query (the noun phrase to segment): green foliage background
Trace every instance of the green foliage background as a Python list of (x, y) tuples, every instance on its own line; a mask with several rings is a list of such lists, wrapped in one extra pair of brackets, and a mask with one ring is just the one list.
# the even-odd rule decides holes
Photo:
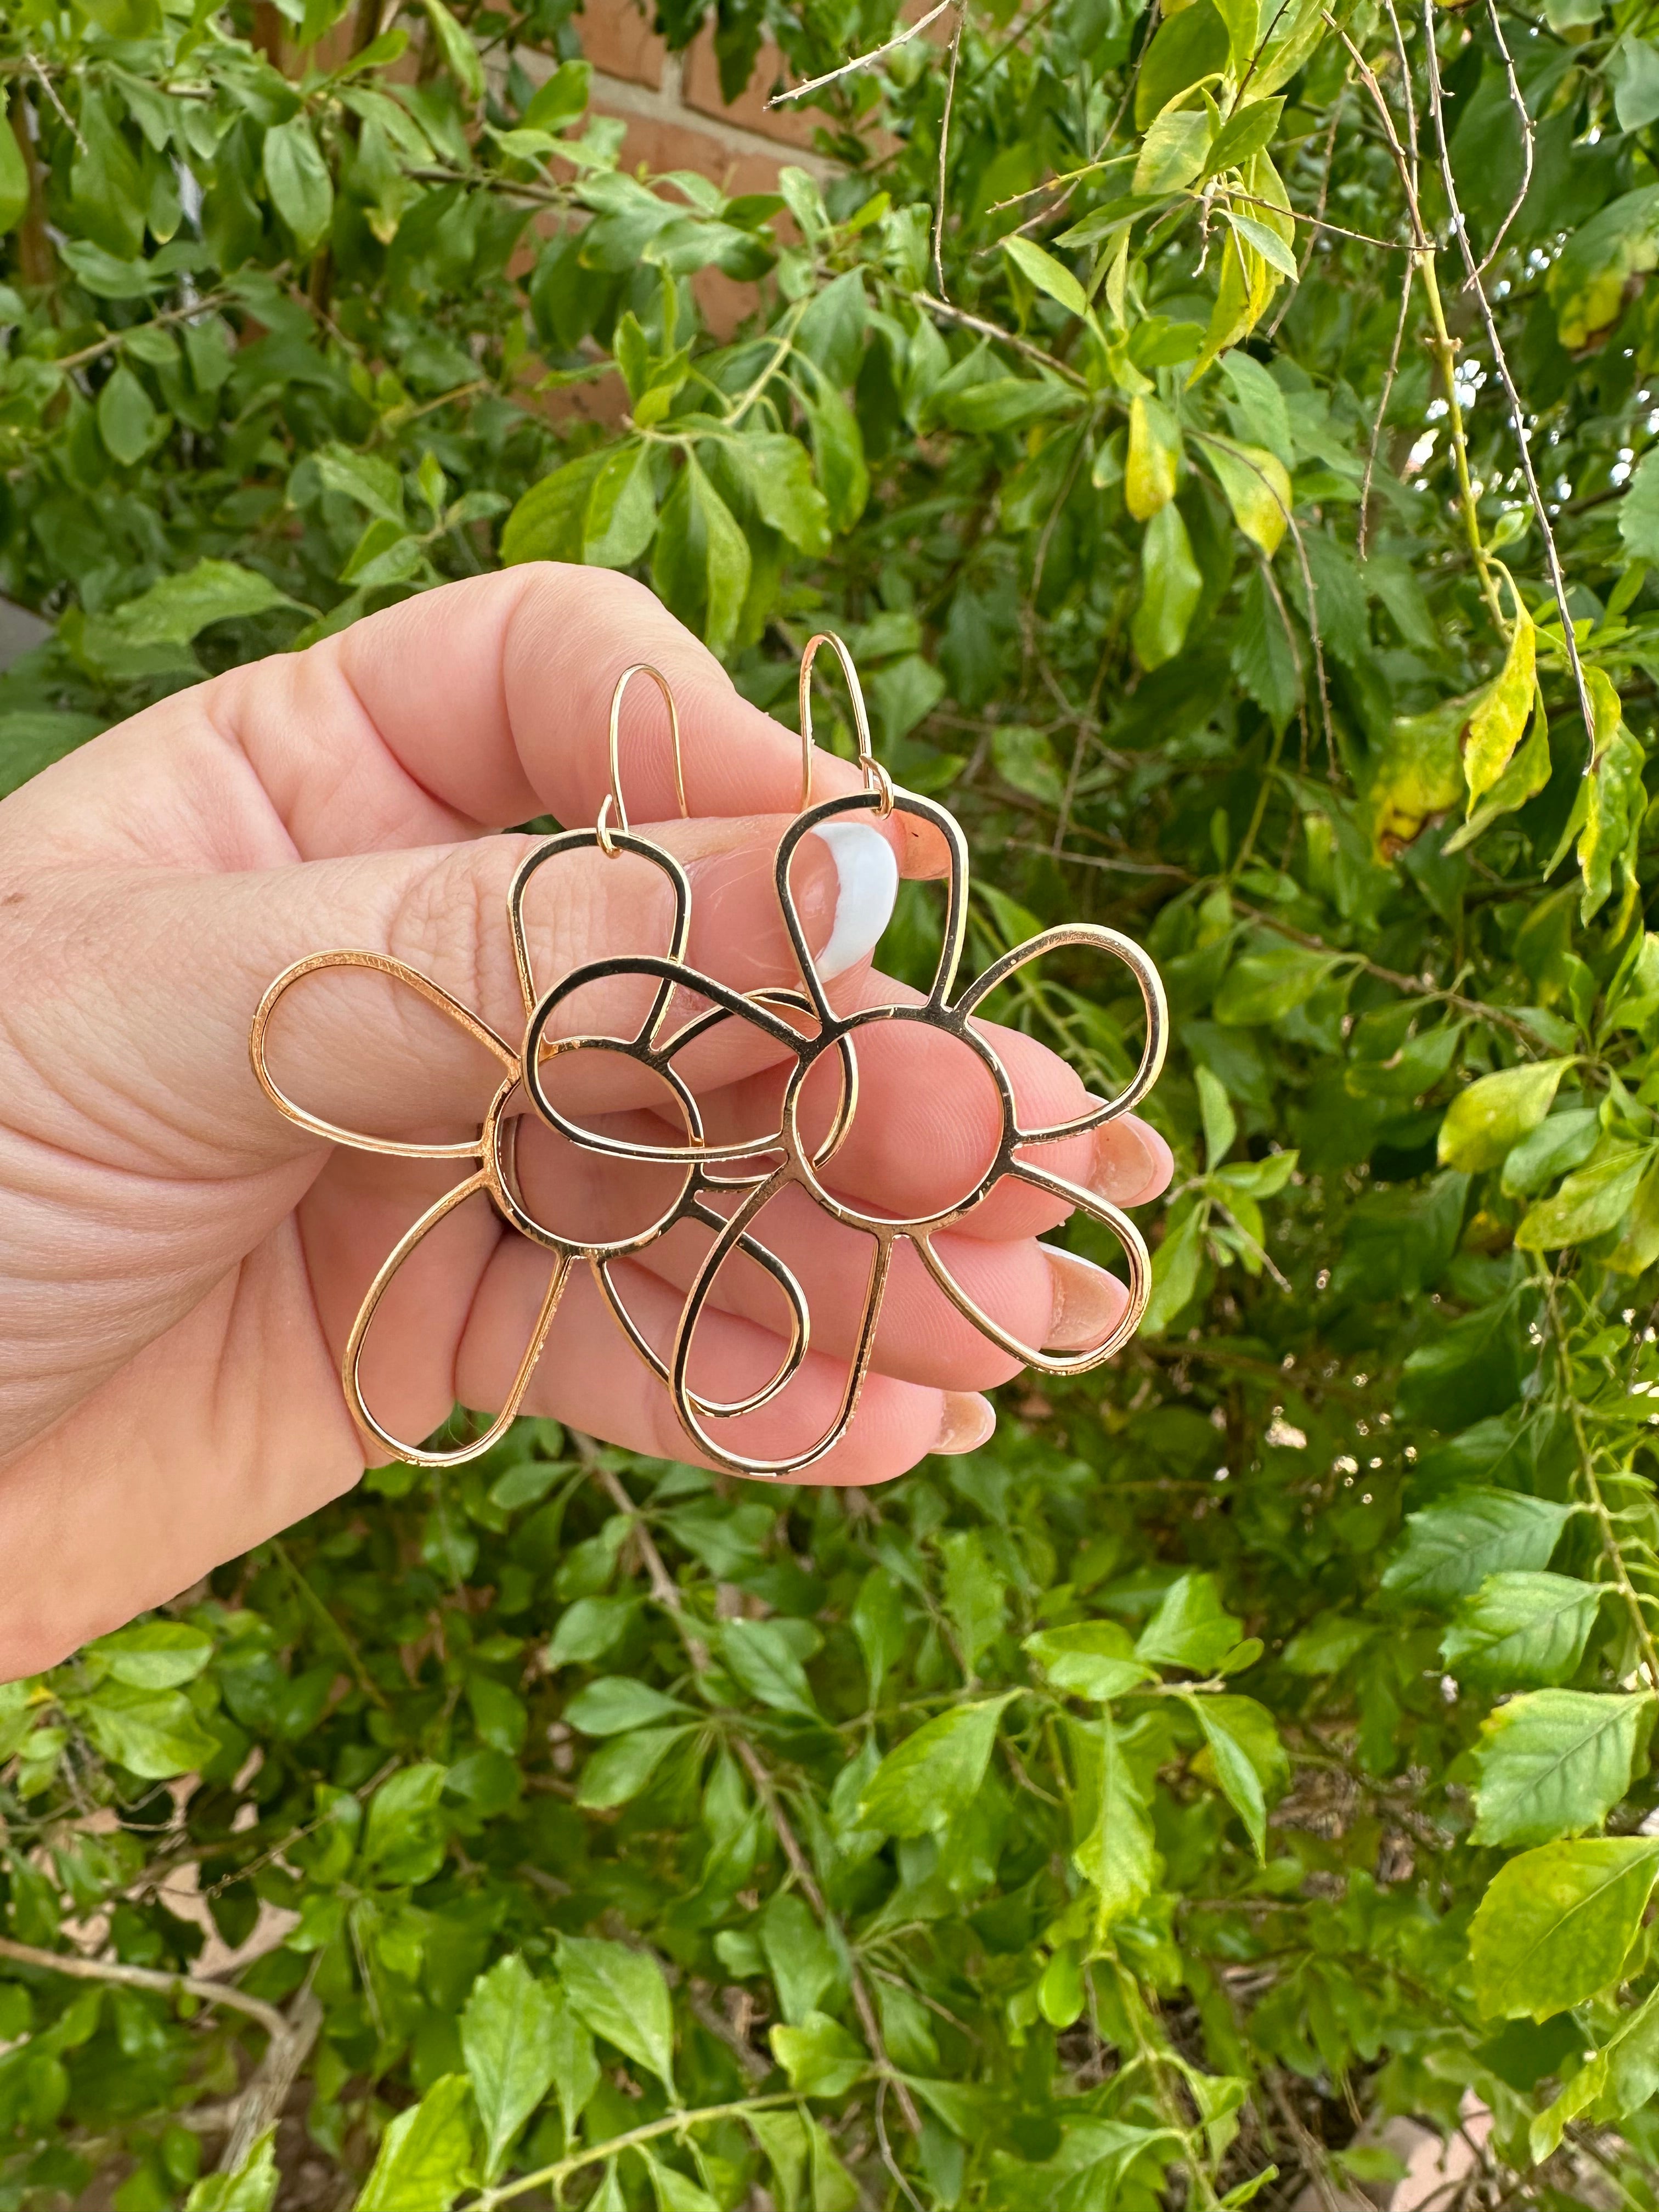
[[(1388, 2114), (1492, 2132), (1446, 2201), (1651, 2205), (1659, 2152), (1659, 1971), (1647, 1913), (1659, 1866), (1652, 1273), (1659, 1252), (1659, 869), (1648, 789), (1659, 648), (1659, 58), (1648, 0), (1394, 13), (1374, 0), (1048, 0), (1020, 16), (983, 0), (817, 96), (830, 183), (790, 171), (775, 198), (623, 173), (562, 0), (499, 9), (16, 0), (2, 21), (0, 570), (56, 633), (0, 683), (4, 785), (162, 691), (505, 556), (580, 559), (645, 574), (765, 704), (784, 697), (806, 628), (830, 617), (859, 652), (890, 769), (960, 809), (982, 858), (975, 925), (988, 948), (1080, 912), (1143, 934), (1170, 981), (1176, 1052), (1153, 1107), (1179, 1156), (1147, 1331), (1103, 1378), (1007, 1393), (995, 1443), (870, 1497), (727, 1486), (529, 1425), (459, 1480), (395, 1469), (173, 1609), (0, 1696), (0, 2209), (56, 2205), (93, 2185), (121, 2212), (540, 2203), (716, 2208), (1283, 2206), (1389, 2183)], [(770, 35), (799, 79), (890, 35), (887, 4), (720, 5), (714, 35), (732, 89)], [(1018, 1010), (1108, 1080), (1127, 1065), (1131, 1012), (1060, 981)], [(705, 269), (754, 284), (751, 321), (716, 338), (698, 307)], [(627, 393), (611, 428), (562, 416), (555, 394), (579, 380)], [(191, 1886), (246, 1966), (202, 1979)], [(675, 0), (661, 22), (683, 46), (703, 12)]]

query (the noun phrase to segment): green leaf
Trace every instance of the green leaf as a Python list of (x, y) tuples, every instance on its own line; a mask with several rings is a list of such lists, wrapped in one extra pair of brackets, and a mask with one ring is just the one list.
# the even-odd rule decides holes
[(1659, 1839), (1633, 1837), (1550, 1844), (1511, 1860), (1499, 1870), (1483, 1897), (1469, 1929), (1476, 2002), (1487, 2016), (1543, 2020), (1594, 1997), (1618, 1979), (1659, 1871)]
[(787, 2022), (803, 2025), (842, 1980), (842, 1967), (834, 1946), (807, 1904), (799, 1894), (793, 1892), (775, 1894), (768, 1903), (760, 1922), (760, 1941)]
[(555, 2041), (558, 2008), (551, 1992), (532, 1975), (520, 1955), (514, 1953), (475, 1981), (460, 2022), (460, 2040), (483, 2134), (483, 2179), (489, 2184), (499, 2179), (518, 2131), (542, 2103), (554, 2081), (560, 2055)]
[(213, 1759), (219, 1748), (217, 1740), (204, 1729), (188, 1699), (178, 1692), (161, 1692), (131, 1686), (117, 1680), (104, 1684), (81, 1705), (78, 1714), (98, 1751), (136, 1775), (152, 1780), (165, 1780), (198, 1769)]
[(644, 1790), (672, 1747), (691, 1733), (687, 1726), (638, 1728), (605, 1744), (584, 1765), (577, 1793), (577, 1803), (588, 1809), (605, 1810), (630, 1802)]
[(1632, 558), (1659, 563), (1659, 449), (1650, 448), (1634, 469), (1617, 509), (1620, 535)]
[(152, 1620), (136, 1624), (97, 1640), (84, 1648), (83, 1659), (95, 1664), (114, 1680), (141, 1689), (162, 1690), (176, 1688), (197, 1678), (210, 1663), (214, 1651), (213, 1639), (203, 1631), (178, 1621)]
[(1267, 950), (1245, 953), (1234, 961), (1215, 996), (1213, 1009), (1218, 1022), (1239, 1026), (1277, 1023), (1311, 998), (1340, 965), (1335, 956), (1309, 951), (1292, 945), (1279, 945)]
[(485, 83), (482, 60), (468, 31), (461, 25), (441, 0), (422, 0), (444, 63), (468, 99), (475, 106), (484, 97)]
[(1292, 248), (1269, 224), (1253, 216), (1229, 210), (1227, 218), (1231, 226), (1268, 265), (1294, 283), (1299, 276), (1299, 269)]
[(215, 623), (252, 617), (278, 609), (299, 609), (299, 605), (259, 572), (228, 561), (205, 558), (181, 574), (161, 578), (142, 596), (87, 623), (87, 634), (105, 647), (118, 641), (130, 647), (185, 646)]
[(97, 421), (100, 436), (112, 458), (124, 466), (134, 465), (145, 456), (156, 435), (159, 416), (142, 382), (131, 368), (119, 365), (103, 385), (97, 403)]
[[(1155, 1870), (1152, 1831), (1143, 1794), (1124, 1760), (1120, 1737), (1109, 1714), (1103, 1714), (1097, 1727), (1099, 1780), (1093, 1820), (1074, 1853), (1074, 1863), (1091, 1886), (1094, 1895), (1096, 1941), (1099, 1942), (1116, 1923), (1133, 1911), (1152, 1891)], [(1081, 1796), (1078, 1811), (1085, 1811)]]
[(356, 2212), (447, 2212), (465, 2185), (473, 2154), (470, 2085), (465, 2075), (446, 2075), (433, 2084), (417, 2105), (395, 2117), (388, 2125), (368, 2182), (356, 2201)]
[(577, 1599), (561, 1616), (544, 1655), (544, 1662), (550, 1673), (567, 1664), (590, 1663), (605, 1656), (622, 1639), (641, 1612), (638, 1600), (629, 1596), (594, 1596)]
[(1249, 1834), (1258, 1860), (1265, 1863), (1267, 1790), (1280, 1790), (1289, 1780), (1290, 1765), (1271, 1715), (1255, 1700), (1237, 1695), (1191, 1695), (1185, 1701), (1201, 1728), (1215, 1778)]
[(561, 1979), (571, 2005), (592, 2032), (654, 2075), (675, 2095), (672, 2066), (673, 2023), (669, 1991), (660, 1966), (653, 1954), (605, 1939), (561, 1936), (558, 1950)]
[(1200, 1066), (1194, 1070), (1206, 1146), (1206, 1165), (1212, 1170), (1218, 1167), (1237, 1139), (1237, 1120), (1221, 1080), (1209, 1068)]
[(827, 550), (830, 540), (829, 501), (813, 482), (811, 459), (805, 449), (796, 439), (782, 434), (755, 433), (732, 439), (725, 448), (741, 474), (763, 520), (804, 553), (817, 554)]
[(1128, 1632), (1115, 1622), (1098, 1621), (1040, 1632), (1024, 1639), (1022, 1649), (1041, 1666), (1058, 1688), (1100, 1702), (1105, 1702), (1156, 1676), (1154, 1668), (1137, 1655)]
[(1474, 1595), (1462, 1601), (1441, 1643), (1441, 1655), (1448, 1670), (1462, 1680), (1504, 1689), (1559, 1683), (1577, 1670), (1603, 1594), (1596, 1586), (1553, 1573), (1521, 1571), (1490, 1575)]
[(1080, 316), (1087, 313), (1087, 301), (1083, 288), (1073, 271), (1030, 238), (1014, 234), (1001, 240), (1002, 252), (1035, 289), (1057, 302), (1073, 314)]
[(708, 2193), (677, 2170), (662, 2163), (646, 2150), (641, 2153), (648, 2170), (659, 2212), (721, 2212), (721, 2208)]
[(1152, 1666), (1177, 1666), (1199, 1673), (1208, 1673), (1230, 1655), (1239, 1641), (1243, 1623), (1223, 1607), (1214, 1579), (1207, 1573), (1189, 1571), (1179, 1577), (1167, 1589), (1134, 1646), (1136, 1655)]
[(1203, 106), (1183, 110), (1170, 106), (1157, 116), (1146, 133), (1133, 173), (1133, 189), (1135, 194), (1160, 197), (1182, 191), (1206, 172), (1214, 125), (1209, 110)]
[(722, 1624), (719, 1646), (721, 1660), (734, 1679), (748, 1694), (772, 1710), (815, 1721), (819, 1715), (802, 1664), (782, 1623), (738, 1618)]
[(693, 454), (689, 454), (659, 518), (653, 574), (657, 590), (683, 620), (699, 629), (714, 653), (726, 653), (734, 641), (750, 577), (750, 550), (741, 530)]
[[(1234, 111), (1215, 137), (1207, 155), (1201, 175), (1208, 176), (1240, 167), (1273, 140), (1285, 103), (1281, 97), (1254, 100)], [(1254, 38), (1255, 0), (1231, 0), (1223, 10), (1231, 23), (1235, 8), (1250, 21), (1252, 42)]]
[(813, 2011), (798, 2026), (777, 2025), (769, 2032), (773, 2051), (787, 2074), (791, 2087), (802, 2094), (836, 2098), (844, 2096), (871, 2064), (867, 2053), (849, 2032), (823, 2013)]
[(1148, 672), (1162, 666), (1181, 651), (1203, 585), (1181, 513), (1172, 500), (1156, 512), (1146, 528), (1142, 543), (1142, 592), (1131, 626), (1136, 654)]
[(1620, 1227), (1631, 1206), (1650, 1156), (1646, 1149), (1626, 1145), (1567, 1177), (1554, 1195), (1531, 1207), (1516, 1231), (1516, 1245), (1523, 1251), (1551, 1251), (1581, 1244)]
[(554, 2085), (559, 2102), (566, 2142), (574, 2142), (579, 2121), (600, 2081), (600, 2071), (591, 2029), (573, 2007), (562, 1987), (550, 1991), (553, 2007), (548, 2040), (554, 2069)]
[(1477, 1820), (1470, 1838), (1476, 1843), (1532, 1845), (1596, 1827), (1630, 1790), (1634, 1762), (1651, 1729), (1654, 1701), (1650, 1697), (1544, 1688), (1512, 1698), (1486, 1717), (1475, 1757)]
[(1219, 74), (1229, 59), (1231, 43), (1227, 26), (1211, 0), (1194, 0), (1194, 3), (1164, 19), (1146, 48), (1135, 77), (1134, 121), (1138, 131), (1146, 131), (1156, 117), (1179, 94), (1204, 79)]
[(1470, 1174), (1498, 1165), (1548, 1113), (1562, 1076), (1576, 1063), (1569, 1058), (1528, 1062), (1480, 1079), (1466, 1086), (1452, 1102), (1441, 1125), (1437, 1144), (1439, 1162)]
[(616, 568), (628, 568), (641, 558), (649, 545), (657, 526), (657, 509), (650, 447), (642, 443), (623, 445), (607, 454), (591, 483), (581, 526), (580, 557), (586, 565)]
[(398, 471), (388, 461), (377, 455), (360, 453), (337, 442), (324, 447), (311, 457), (311, 465), (325, 489), (342, 493), (366, 508), (370, 514), (401, 530), (408, 526), (403, 484)]
[(1407, 1516), (1405, 1539), (1382, 1576), (1382, 1589), (1422, 1605), (1444, 1605), (1479, 1589), (1490, 1574), (1504, 1571), (1545, 1569), (1573, 1508), (1516, 1492), (1473, 1490), (1458, 1492), (1437, 1504)]
[(942, 1826), (974, 1800), (984, 1778), (1000, 1717), (1016, 1692), (1010, 1692), (994, 1698), (959, 1705), (925, 1723), (885, 1756), (860, 1795), (858, 1811), (860, 1825), (899, 1837), (920, 1836)]
[(0, 118), (0, 236), (15, 229), (27, 210), (29, 196), (28, 173), (15, 133), (19, 122), (27, 130), (21, 105), (15, 105), (9, 101), (6, 114)]
[(680, 1701), (635, 1678), (611, 1676), (600, 1679), (580, 1692), (566, 1706), (563, 1717), (568, 1725), (590, 1736), (608, 1736), (684, 1715), (689, 1709)]
[(272, 2212), (282, 2177), (274, 2160), (275, 2127), (260, 2135), (234, 2173), (215, 2173), (194, 2184), (185, 2202), (185, 2212)]
[(391, 1885), (414, 1884), (428, 1880), (443, 1861), (447, 1829), (440, 1808), (447, 1770), (434, 1762), (421, 1762), (391, 1776), (370, 1798), (359, 1870)]
[(273, 204), (289, 230), (301, 257), (309, 257), (330, 228), (333, 212), (333, 185), (328, 167), (305, 118), (298, 116), (266, 131), (262, 155), (263, 174)]

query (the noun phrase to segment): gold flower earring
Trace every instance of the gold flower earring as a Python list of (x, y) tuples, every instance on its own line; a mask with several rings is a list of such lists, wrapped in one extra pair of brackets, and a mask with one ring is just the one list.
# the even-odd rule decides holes
[[(626, 1310), (610, 1273), (615, 1260), (641, 1251), (684, 1218), (724, 1230), (725, 1218), (707, 1205), (698, 1172), (689, 1167), (674, 1202), (640, 1231), (605, 1240), (568, 1236), (545, 1224), (525, 1202), (519, 1183), (516, 1150), (521, 1113), (514, 1110), (542, 1032), (520, 1049), (429, 977), (391, 956), (356, 949), (310, 955), (286, 969), (267, 989), (253, 1018), (249, 1051), (254, 1076), (273, 1106), (295, 1125), (329, 1141), (367, 1154), (410, 1160), (468, 1162), (473, 1170), (424, 1211), (389, 1253), (364, 1295), (344, 1349), (341, 1375), (348, 1406), (360, 1426), (399, 1459), (428, 1468), (454, 1468), (483, 1454), (505, 1433), (525, 1401), (574, 1263), (586, 1260), (605, 1301), (629, 1339), (660, 1377), (667, 1371)], [(365, 1341), (377, 1310), (404, 1262), (452, 1212), (481, 1193), (512, 1229), (552, 1255), (551, 1270), (528, 1342), (500, 1412), (478, 1437), (461, 1446), (435, 1451), (398, 1437), (378, 1419), (365, 1400), (361, 1370)], [(307, 977), (329, 971), (375, 972), (434, 1009), (497, 1061), (501, 1075), (476, 1137), (449, 1143), (410, 1142), (350, 1129), (310, 1111), (283, 1091), (268, 1065), (271, 1020), (287, 994)], [(687, 812), (678, 712), (671, 688), (659, 671), (641, 663), (623, 672), (611, 696), (609, 735), (611, 788), (594, 828), (568, 830), (538, 843), (515, 872), (507, 896), (509, 931), (526, 1018), (538, 1009), (538, 989), (525, 916), (526, 891), (537, 872), (564, 855), (597, 848), (611, 860), (629, 854), (658, 868), (669, 879), (674, 903), (668, 948), (676, 963), (684, 961), (690, 925), (692, 885), (672, 852), (631, 830), (621, 788), (618, 727), (623, 698), (632, 678), (643, 673), (657, 685), (667, 706), (680, 811)], [(805, 1304), (792, 1273), (752, 1240), (742, 1240), (742, 1252), (774, 1280), (789, 1311), (790, 1351), (761, 1399), (789, 1378), (805, 1352)], [(562, 1052), (584, 1045), (636, 1056), (665, 1018), (676, 984), (665, 980), (636, 1035), (561, 1040)], [(665, 1079), (680, 1108), (694, 1151), (702, 1126), (696, 1100), (670, 1070)], [(710, 1406), (711, 1415), (748, 1408), (748, 1400)]]
[[(777, 1131), (726, 1145), (648, 1146), (599, 1138), (544, 1110), (576, 1141), (629, 1158), (750, 1168), (724, 1185), (742, 1193), (691, 1282), (666, 1367), (679, 1422), (701, 1450), (732, 1473), (773, 1478), (795, 1474), (817, 1462), (847, 1435), (869, 1369), (895, 1246), (907, 1241), (951, 1304), (989, 1340), (1024, 1364), (1055, 1376), (1083, 1372), (1109, 1358), (1133, 1334), (1145, 1310), (1152, 1279), (1147, 1247), (1132, 1219), (1112, 1202), (1021, 1156), (1029, 1149), (1091, 1133), (1132, 1109), (1154, 1085), (1164, 1056), (1168, 1013), (1161, 981), (1149, 957), (1127, 936), (1097, 923), (1062, 923), (1004, 954), (965, 988), (954, 988), (965, 941), (969, 859), (962, 828), (944, 806), (896, 787), (874, 755), (855, 665), (844, 641), (827, 632), (808, 643), (801, 672), (804, 805), (779, 845), (774, 878), (783, 919), (797, 956), (816, 1034), (807, 1036), (782, 1017), (781, 994), (741, 994), (671, 957), (619, 957), (574, 971), (538, 1004), (526, 1040), (526, 1086), (534, 1089), (535, 1038), (560, 1000), (599, 976), (654, 978), (664, 1006), (676, 986), (712, 1001), (709, 1011), (665, 1040), (653, 1031), (649, 1062), (665, 1073), (692, 1036), (723, 1018), (750, 1024), (792, 1065)], [(738, 1250), (755, 1257), (754, 1225), (772, 1200), (791, 1187), (803, 1190), (830, 1218), (871, 1238), (872, 1259), (845, 1385), (830, 1425), (802, 1449), (766, 1457), (723, 1444), (706, 1424), (770, 1403), (800, 1365), (803, 1342), (767, 1388), (736, 1407), (715, 1406), (690, 1386), (690, 1359), (719, 1276)], [(944, 941), (930, 992), (921, 1006), (884, 1002), (838, 1014), (818, 975), (789, 883), (790, 863), (803, 838), (822, 825), (860, 814), (898, 813), (931, 827), (944, 841), (950, 860)], [(920, 1029), (957, 1041), (980, 1061), (999, 1099), (1000, 1133), (988, 1166), (953, 1204), (901, 1219), (868, 1212), (828, 1188), (820, 1174), (848, 1134), (857, 1104), (857, 1042), (885, 1025), (893, 1036)], [(1004, 1180), (1018, 1181), (1102, 1225), (1122, 1249), (1129, 1273), (1124, 1310), (1102, 1344), (1079, 1351), (1027, 1346), (982, 1308), (953, 1277), (933, 1240), (969, 1218)], [(1139, 990), (1147, 1034), (1138, 1068), (1121, 1092), (1062, 1122), (1024, 1127), (1009, 1072), (975, 1013), (992, 990), (1028, 964), (1054, 951), (1097, 951), (1128, 968)], [(835, 651), (849, 681), (864, 789), (811, 805), (811, 668), (819, 647)], [(801, 1103), (813, 1070), (831, 1054), (839, 1063), (840, 1101), (828, 1139), (811, 1146), (801, 1132)]]

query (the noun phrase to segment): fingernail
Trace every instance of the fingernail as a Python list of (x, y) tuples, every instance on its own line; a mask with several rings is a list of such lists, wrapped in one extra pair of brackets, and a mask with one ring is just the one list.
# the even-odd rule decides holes
[(1094, 1159), (1086, 1181), (1101, 1195), (1119, 1204), (1132, 1204), (1150, 1192), (1164, 1171), (1162, 1148), (1152, 1132), (1127, 1118), (1107, 1122), (1094, 1134)]
[(890, 845), (877, 829), (859, 822), (829, 822), (812, 833), (828, 848), (836, 870), (837, 886), (833, 923), (829, 940), (817, 956), (816, 965), (820, 981), (834, 980), (872, 952), (891, 918), (898, 884), (897, 863)]
[(1103, 1343), (1121, 1319), (1127, 1301), (1124, 1286), (1105, 1270), (1078, 1256), (1045, 1244), (1042, 1246), (1050, 1270), (1053, 1295), (1052, 1317), (1045, 1339), (1047, 1348), (1056, 1350), (1086, 1349)]
[(945, 1392), (940, 1427), (932, 1449), (937, 1455), (956, 1455), (972, 1452), (988, 1441), (995, 1429), (996, 1415), (991, 1402), (979, 1393)]

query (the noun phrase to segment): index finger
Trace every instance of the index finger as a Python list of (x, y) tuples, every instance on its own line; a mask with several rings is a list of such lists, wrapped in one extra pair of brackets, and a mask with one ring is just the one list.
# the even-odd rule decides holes
[[(688, 810), (695, 817), (790, 814), (801, 804), (800, 739), (742, 697), (717, 659), (643, 585), (609, 571), (536, 563), (435, 589), (362, 620), (303, 653), (231, 672), (210, 687), (214, 720), (246, 752), (302, 859), (464, 836), (550, 814), (567, 826), (593, 822), (610, 785), (607, 724), (612, 689), (625, 667), (643, 661), (662, 671), (678, 707)], [(666, 708), (653, 684), (631, 686), (621, 713), (619, 748), (623, 799), (635, 823), (666, 822), (679, 811)], [(860, 771), (821, 750), (814, 756), (814, 799), (860, 789)], [(907, 873), (930, 873), (935, 859), (925, 834), (896, 822), (891, 830)]]

